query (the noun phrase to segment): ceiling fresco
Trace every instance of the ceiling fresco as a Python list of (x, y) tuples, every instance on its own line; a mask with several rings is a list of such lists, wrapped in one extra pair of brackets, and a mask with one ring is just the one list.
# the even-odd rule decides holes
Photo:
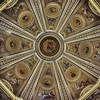
[(100, 0), (0, 0), (0, 100), (100, 100)]

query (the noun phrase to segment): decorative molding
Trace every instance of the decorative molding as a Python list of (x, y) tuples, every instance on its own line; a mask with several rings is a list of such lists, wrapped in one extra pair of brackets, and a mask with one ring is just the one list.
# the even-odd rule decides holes
[(16, 96), (10, 91), (4, 83), (0, 80), (0, 87), (4, 92), (7, 96), (9, 96), (10, 99), (15, 100), (24, 100), (24, 99)]
[(11, 22), (0, 16), (0, 29), (1, 29), (8, 32), (9, 34), (9, 32), (17, 35), (29, 40), (34, 42), (35, 39), (36, 41), (36, 37), (35, 37), (31, 34), (18, 26)]
[(24, 99), (29, 100), (27, 99), (31, 100), (35, 92), (35, 89), (36, 87), (41, 74), (41, 71), (42, 73), (44, 63), (42, 59), (38, 64), (34, 71), (33, 72), (29, 80), (26, 85), (26, 86), (21, 94), (21, 97), (26, 98)]
[(0, 59), (0, 70), (4, 69), (16, 63), (25, 59), (34, 55), (34, 50), (32, 49), (30, 50), (28, 50), (17, 54), (11, 55), (5, 57)]
[(4, 0), (2, 4), (0, 4), (0, 12), (6, 8), (8, 4), (9, 5), (13, 0)]
[(73, 100), (69, 89), (68, 85), (67, 85), (63, 75), (59, 66), (56, 60), (55, 62), (54, 60), (53, 64), (53, 68), (55, 73), (57, 84), (58, 82), (58, 88), (60, 93), (61, 99), (61, 100), (65, 100), (68, 99)]
[(80, 41), (89, 39), (94, 38), (100, 36), (100, 25), (96, 25), (98, 26), (95, 26), (84, 31), (80, 32), (77, 34), (73, 35), (69, 37), (64, 40), (66, 43), (71, 43)]
[(75, 64), (79, 67), (91, 74), (95, 77), (98, 78), (100, 75), (100, 67), (85, 60), (73, 55), (68, 53), (64, 53), (64, 55), (63, 53), (64, 57)]
[(82, 96), (77, 100), (85, 100), (95, 92), (95, 90), (99, 88), (100, 86), (100, 75), (99, 78), (96, 84), (89, 90)]

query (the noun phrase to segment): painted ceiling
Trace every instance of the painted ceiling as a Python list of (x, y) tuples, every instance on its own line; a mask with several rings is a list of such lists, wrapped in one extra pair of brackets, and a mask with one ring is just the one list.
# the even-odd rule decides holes
[[(2, 83), (7, 87), (9, 91), (15, 95), (16, 100), (100, 100), (100, 0), (0, 0), (0, 83)], [(1, 85), (0, 86), (0, 100), (12, 100), (11, 94), (7, 95), (8, 92), (3, 89)]]

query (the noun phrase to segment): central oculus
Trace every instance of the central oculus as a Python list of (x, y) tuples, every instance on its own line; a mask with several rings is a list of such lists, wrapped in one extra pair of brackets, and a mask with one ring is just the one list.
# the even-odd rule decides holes
[(48, 31), (49, 32), (42, 33), (37, 39), (35, 45), (35, 49), (39, 57), (47, 61), (51, 61), (55, 60), (61, 56), (63, 52), (64, 48), (64, 43), (62, 37), (58, 34), (54, 32)]

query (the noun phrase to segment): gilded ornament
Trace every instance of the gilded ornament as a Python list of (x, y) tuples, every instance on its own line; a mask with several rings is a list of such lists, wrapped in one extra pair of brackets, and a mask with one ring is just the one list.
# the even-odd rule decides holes
[(5, 79), (1, 79), (1, 80), (7, 87), (11, 92), (14, 92), (12, 85), (6, 80)]
[(12, 0), (12, 2), (5, 8), (8, 9), (9, 9), (13, 7), (18, 1), (19, 0)]
[(17, 21), (19, 24), (20, 25), (26, 27), (30, 26), (31, 24), (32, 26), (34, 19), (33, 21), (33, 16), (31, 12), (26, 10), (26, 11), (21, 12), (18, 16)]
[(52, 61), (60, 57), (62, 54), (64, 48), (64, 44), (62, 39), (60, 35), (59, 35), (54, 32), (46, 32), (42, 34), (37, 38), (35, 45), (35, 49), (39, 57), (47, 61)]
[(21, 47), (21, 42), (19, 38), (11, 36), (12, 37), (8, 37), (8, 39), (6, 41), (6, 49), (10, 52), (19, 51)]
[(16, 65), (14, 71), (16, 76), (21, 79), (25, 79), (29, 76), (31, 71), (29, 66), (28, 65), (24, 63), (19, 63), (21, 64)]
[(79, 48), (79, 52), (80, 56), (85, 57), (91, 57), (93, 53), (93, 46), (91, 42), (89, 41), (84, 41), (80, 43)]
[(41, 87), (46, 90), (50, 90), (50, 89), (54, 88), (54, 81), (53, 77), (49, 75), (46, 75), (42, 77), (41, 82)]
[(70, 25), (73, 30), (78, 30), (84, 28), (86, 26), (86, 22), (84, 17), (83, 16), (79, 14), (76, 14), (72, 16), (69, 22), (70, 22)]
[[(91, 2), (89, 2), (89, 6), (91, 10), (95, 15), (100, 16), (100, 3), (99, 3), (99, 0), (98, 1), (97, 5), (98, 5), (98, 3), (99, 3), (99, 8), (98, 11), (95, 9), (95, 7), (91, 4)], [(96, 1), (97, 2), (97, 1)], [(98, 12), (99, 11), (99, 12)]]
[(81, 76), (81, 72), (79, 68), (74, 66), (72, 66), (68, 68), (65, 73), (66, 75), (66, 79), (70, 82), (74, 82), (78, 80)]
[(45, 11), (47, 16), (51, 18), (55, 18), (59, 16), (61, 11), (61, 7), (58, 3), (52, 2), (50, 4), (49, 2), (46, 6)]

